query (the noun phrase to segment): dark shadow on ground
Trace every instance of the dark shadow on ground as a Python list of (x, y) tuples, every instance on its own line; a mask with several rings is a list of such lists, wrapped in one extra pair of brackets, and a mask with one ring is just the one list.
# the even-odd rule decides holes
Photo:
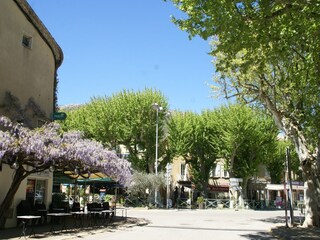
[(248, 239), (269, 240), (277, 239), (288, 240), (294, 239), (295, 240), (319, 240), (320, 238), (320, 228), (303, 228), (300, 226), (291, 227), (281, 226), (279, 227), (274, 228), (269, 232), (260, 232), (252, 234), (242, 235), (242, 237), (244, 237)]
[[(285, 219), (285, 216), (280, 216), (276, 217), (263, 219), (261, 219), (262, 222), (275, 223), (275, 224), (279, 223), (284, 225), (284, 227), (286, 223)], [(302, 224), (304, 220), (304, 216), (294, 216), (294, 221), (293, 221), (295, 225), (302, 225)], [(289, 220), (290, 218), (288, 214), (288, 216), (288, 222), (289, 224)]]
[(279, 227), (272, 229), (272, 233), (273, 235), (278, 237), (279, 238), (287, 240), (292, 239), (311, 240), (320, 239), (320, 228), (311, 227), (307, 228), (303, 228), (299, 226), (297, 226), (290, 228), (284, 226), (280, 226), (282, 227)]
[[(130, 218), (114, 217), (111, 222), (107, 221), (107, 222), (103, 224), (99, 224), (93, 227), (90, 220), (85, 219), (83, 222), (83, 227), (79, 228), (74, 228), (74, 219), (69, 218), (66, 223), (66, 229), (61, 230), (63, 224), (56, 224), (54, 233), (51, 230), (51, 223), (40, 225), (34, 226), (35, 235), (29, 236), (31, 231), (31, 227), (27, 225), (26, 235), (29, 239), (30, 236), (33, 239), (44, 239), (53, 236), (66, 235), (70, 235), (79, 238), (83, 238), (84, 235), (96, 234), (94, 233), (98, 232), (112, 232), (120, 228), (130, 228), (136, 226), (143, 226), (149, 224), (148, 220), (136, 218)], [(0, 239), (7, 239), (18, 238), (21, 236), (21, 239), (25, 239), (21, 234), (22, 232), (22, 226), (13, 228), (5, 229), (0, 230)]]
[(280, 223), (285, 224), (285, 217), (277, 216), (279, 217), (276, 217), (263, 219), (259, 220), (263, 222), (273, 223), (275, 224)]
[(259, 233), (254, 233), (250, 234), (242, 235), (241, 236), (247, 239), (264, 240), (274, 240), (279, 239), (278, 237), (274, 236), (269, 232), (257, 232)]

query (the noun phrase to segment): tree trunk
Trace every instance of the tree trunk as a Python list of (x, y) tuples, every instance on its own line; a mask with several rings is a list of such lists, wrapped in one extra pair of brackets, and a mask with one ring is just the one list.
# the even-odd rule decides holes
[(251, 177), (243, 177), (242, 188), (242, 195), (244, 199), (247, 199), (248, 195), (247, 192), (248, 188), (247, 190), (248, 186), (248, 182), (250, 178)]
[(288, 136), (293, 140), (300, 162), (301, 168), (302, 166), (304, 180), (306, 184), (307, 188), (306, 193), (304, 197), (305, 205), (305, 221), (303, 225), (306, 227), (309, 226), (315, 226), (320, 227), (320, 208), (317, 206), (320, 206), (320, 194), (319, 171), (319, 165), (314, 156), (310, 152), (307, 146), (306, 141), (303, 135), (296, 127), (287, 131), (289, 133)]
[(307, 186), (305, 197), (305, 205), (306, 209), (304, 226), (320, 226), (320, 208), (317, 206), (320, 206), (320, 187), (319, 178), (320, 170), (319, 172), (320, 162), (320, 142), (318, 138), (317, 155), (316, 157), (309, 151), (306, 139), (303, 134), (303, 132), (299, 129), (299, 125), (295, 123), (292, 119), (285, 117), (276, 107), (270, 99), (264, 92), (260, 92), (261, 101), (265, 103), (266, 107), (272, 114), (275, 122), (278, 127), (285, 132), (285, 134), (293, 141), (297, 153), (299, 158), (300, 164), (303, 170), (304, 180)]
[(298, 155), (303, 172), (304, 181), (305, 181), (307, 188), (305, 196), (305, 221), (303, 225), (306, 227), (309, 226), (320, 226), (320, 208), (318, 207), (320, 203), (320, 194), (319, 171), (319, 163), (318, 156), (316, 157), (311, 153), (307, 146), (307, 144), (303, 134), (299, 131), (298, 127), (287, 124), (287, 127), (285, 124), (285, 131), (289, 125), (289, 130), (287, 130), (288, 135), (294, 143), (296, 151)]
[(147, 158), (146, 157), (147, 165), (147, 173), (154, 173), (156, 172), (155, 167), (155, 160)]
[[(208, 170), (206, 169), (205, 160), (201, 161), (200, 159), (201, 163), (200, 167), (201, 177), (201, 182), (202, 190), (201, 188), (202, 194), (202, 196), (206, 198), (207, 198), (208, 194), (208, 184), (209, 178), (206, 176), (210, 175), (208, 174)], [(203, 158), (204, 160), (204, 155)]]
[(208, 181), (209, 180), (205, 181), (206, 180), (202, 181), (202, 190), (201, 190), (203, 194), (202, 193), (203, 197), (207, 198), (208, 194), (208, 189), (207, 191), (208, 185)]
[(232, 148), (232, 153), (230, 157), (229, 170), (229, 174), (230, 178), (234, 178), (235, 177), (234, 170), (234, 162), (236, 155), (238, 147), (239, 146), (234, 146), (233, 150)]
[(11, 206), (15, 195), (20, 186), (21, 183), (28, 175), (25, 171), (22, 165), (16, 171), (12, 182), (8, 192), (7, 192), (6, 196), (0, 206), (0, 229), (2, 229), (6, 226), (5, 225), (7, 218), (7, 213)]
[(305, 201), (305, 220), (303, 226), (306, 227), (311, 226), (315, 226), (319, 227), (320, 225), (320, 209), (319, 192), (320, 186), (318, 170), (317, 169), (318, 166), (313, 166), (309, 163), (303, 167), (303, 171), (306, 184), (307, 188), (306, 190)]

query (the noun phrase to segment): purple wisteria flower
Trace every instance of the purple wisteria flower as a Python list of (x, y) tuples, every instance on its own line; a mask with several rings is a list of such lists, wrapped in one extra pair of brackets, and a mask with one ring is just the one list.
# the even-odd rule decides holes
[(39, 171), (47, 169), (53, 165), (57, 168), (68, 168), (72, 170), (76, 168), (83, 169), (89, 172), (99, 171), (119, 182), (125, 185), (129, 184), (131, 179), (131, 165), (127, 160), (121, 159), (113, 152), (104, 148), (102, 144), (93, 140), (84, 139), (81, 132), (72, 131), (70, 132), (63, 132), (58, 124), (54, 123), (47, 124), (42, 127), (34, 129), (28, 129), (19, 124), (12, 123), (9, 118), (1, 116), (0, 119), (0, 158), (4, 160), (7, 164), (12, 164), (12, 160), (17, 161), (20, 167), (28, 165)]

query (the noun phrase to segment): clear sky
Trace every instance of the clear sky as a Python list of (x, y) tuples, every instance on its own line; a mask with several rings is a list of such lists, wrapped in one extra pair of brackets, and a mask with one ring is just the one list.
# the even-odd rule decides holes
[(167, 97), (171, 110), (191, 110), (197, 112), (206, 109), (212, 109), (223, 102), (211, 97), (212, 93), (208, 85), (212, 83), (212, 79), (215, 71), (208, 53), (210, 49), (209, 42), (198, 38), (188, 40), (188, 35), (172, 23), (170, 17), (171, 15), (182, 16), (172, 3), (158, 0), (28, 0), (30, 5), (51, 33), (64, 52), (64, 61), (58, 72), (59, 81), (58, 90), (58, 105), (77, 104), (89, 102), (92, 97), (101, 96), (110, 96), (125, 89), (136, 91), (151, 88), (159, 90)]

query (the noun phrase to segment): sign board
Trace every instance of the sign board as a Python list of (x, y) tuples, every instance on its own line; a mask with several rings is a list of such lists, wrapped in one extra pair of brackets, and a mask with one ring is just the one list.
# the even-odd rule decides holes
[(53, 115), (53, 120), (65, 120), (67, 118), (67, 114), (64, 112), (54, 112)]
[(229, 185), (232, 187), (236, 187), (240, 185), (238, 184), (244, 180), (241, 178), (230, 178), (229, 181)]
[(241, 178), (230, 178), (229, 181), (232, 182), (237, 182), (238, 183), (243, 182), (243, 179)]

